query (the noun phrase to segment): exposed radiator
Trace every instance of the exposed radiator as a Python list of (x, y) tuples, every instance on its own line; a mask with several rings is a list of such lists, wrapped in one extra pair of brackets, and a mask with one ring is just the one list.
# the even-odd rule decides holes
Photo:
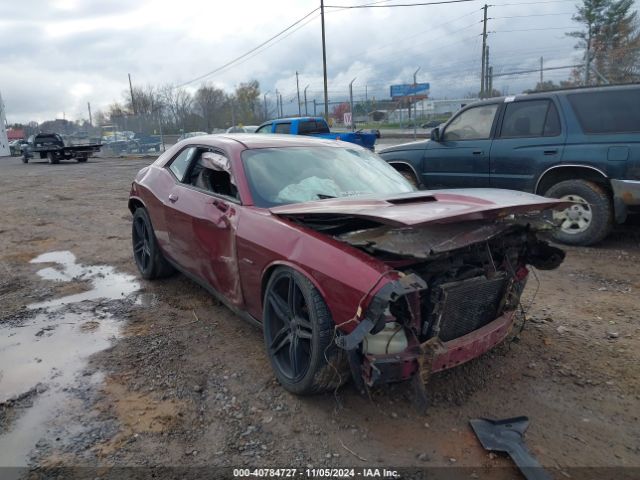
[(487, 324), (496, 318), (504, 294), (507, 281), (506, 273), (488, 280), (483, 276), (456, 282), (452, 282), (440, 285), (440, 300), (439, 311), (443, 314), (440, 316), (439, 335), (442, 341), (448, 341), (467, 334)]

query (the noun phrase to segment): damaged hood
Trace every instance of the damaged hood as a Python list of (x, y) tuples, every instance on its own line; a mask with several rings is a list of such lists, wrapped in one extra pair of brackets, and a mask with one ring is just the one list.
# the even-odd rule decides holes
[(423, 191), (386, 197), (372, 196), (361, 196), (354, 198), (329, 199), (274, 207), (270, 209), (273, 214), (286, 217), (311, 220), (315, 218), (337, 217), (348, 217), (364, 219), (395, 227), (412, 227), (438, 223), (439, 224), (464, 221), (492, 220), (514, 214), (531, 213), (548, 209), (563, 209), (569, 206), (572, 202), (561, 201), (523, 192), (498, 189), (450, 189), (446, 190)]

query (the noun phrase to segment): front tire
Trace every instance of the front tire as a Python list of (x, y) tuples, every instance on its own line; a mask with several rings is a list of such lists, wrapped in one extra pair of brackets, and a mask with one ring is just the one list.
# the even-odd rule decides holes
[(175, 272), (173, 268), (164, 257), (158, 245), (148, 213), (145, 208), (141, 207), (135, 210), (132, 223), (132, 243), (134, 259), (142, 277), (149, 280), (168, 276)]
[(596, 183), (584, 180), (569, 180), (555, 184), (546, 192), (544, 196), (577, 202), (574, 206), (568, 208), (561, 212), (554, 212), (552, 217), (560, 222), (560, 228), (554, 232), (553, 239), (566, 244), (584, 246), (592, 245), (601, 241), (610, 233), (613, 225), (613, 207), (610, 198), (605, 189)]
[(326, 303), (314, 285), (303, 275), (287, 267), (279, 267), (270, 278), (265, 292), (263, 314), (263, 324), (265, 345), (272, 367), (279, 382), (291, 393), (305, 395), (321, 393), (338, 387), (350, 378), (345, 353), (337, 347), (334, 341), (334, 325)]

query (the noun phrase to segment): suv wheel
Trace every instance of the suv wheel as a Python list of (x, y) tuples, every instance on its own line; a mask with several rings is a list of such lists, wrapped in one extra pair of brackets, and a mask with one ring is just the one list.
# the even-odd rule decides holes
[(601, 241), (608, 235), (612, 228), (613, 222), (613, 208), (609, 195), (601, 186), (593, 182), (582, 180), (569, 180), (555, 184), (546, 192), (544, 196), (575, 202), (572, 206), (562, 211), (553, 213), (554, 220), (558, 221), (560, 227), (553, 235), (554, 239), (563, 243), (582, 246), (591, 245)]

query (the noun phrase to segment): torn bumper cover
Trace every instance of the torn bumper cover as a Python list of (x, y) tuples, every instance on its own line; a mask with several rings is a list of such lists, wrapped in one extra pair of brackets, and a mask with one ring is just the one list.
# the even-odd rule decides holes
[(457, 366), (474, 359), (493, 348), (504, 340), (511, 330), (514, 318), (514, 312), (507, 312), (483, 327), (468, 334), (443, 343), (439, 338), (435, 337), (426, 342), (399, 354), (383, 355), (364, 355), (361, 368), (362, 377), (368, 386), (379, 384), (406, 380), (417, 374), (421, 375), (421, 379), (425, 384), (431, 374)]
[(462, 336), (444, 342), (436, 336), (421, 344), (412, 340), (404, 351), (390, 354), (370, 354), (357, 351), (367, 335), (380, 332), (388, 319), (386, 312), (389, 304), (404, 295), (418, 292), (426, 288), (426, 283), (419, 276), (411, 274), (389, 283), (379, 290), (370, 303), (365, 316), (354, 330), (348, 334), (336, 337), (336, 344), (341, 348), (347, 350), (352, 373), (357, 382), (363, 382), (369, 386), (377, 384), (401, 381), (406, 380), (419, 373), (423, 382), (433, 373), (457, 366), (476, 358), (501, 343), (510, 332), (514, 319), (514, 311), (506, 312), (491, 322)]
[(407, 294), (419, 291), (426, 288), (426, 282), (421, 278), (414, 274), (402, 276), (399, 280), (390, 282), (383, 286), (375, 295), (369, 304), (365, 318), (361, 320), (357, 327), (350, 334), (336, 337), (336, 344), (341, 348), (347, 350), (352, 350), (358, 347), (369, 333), (375, 334), (381, 331), (385, 325), (385, 311), (390, 303)]

